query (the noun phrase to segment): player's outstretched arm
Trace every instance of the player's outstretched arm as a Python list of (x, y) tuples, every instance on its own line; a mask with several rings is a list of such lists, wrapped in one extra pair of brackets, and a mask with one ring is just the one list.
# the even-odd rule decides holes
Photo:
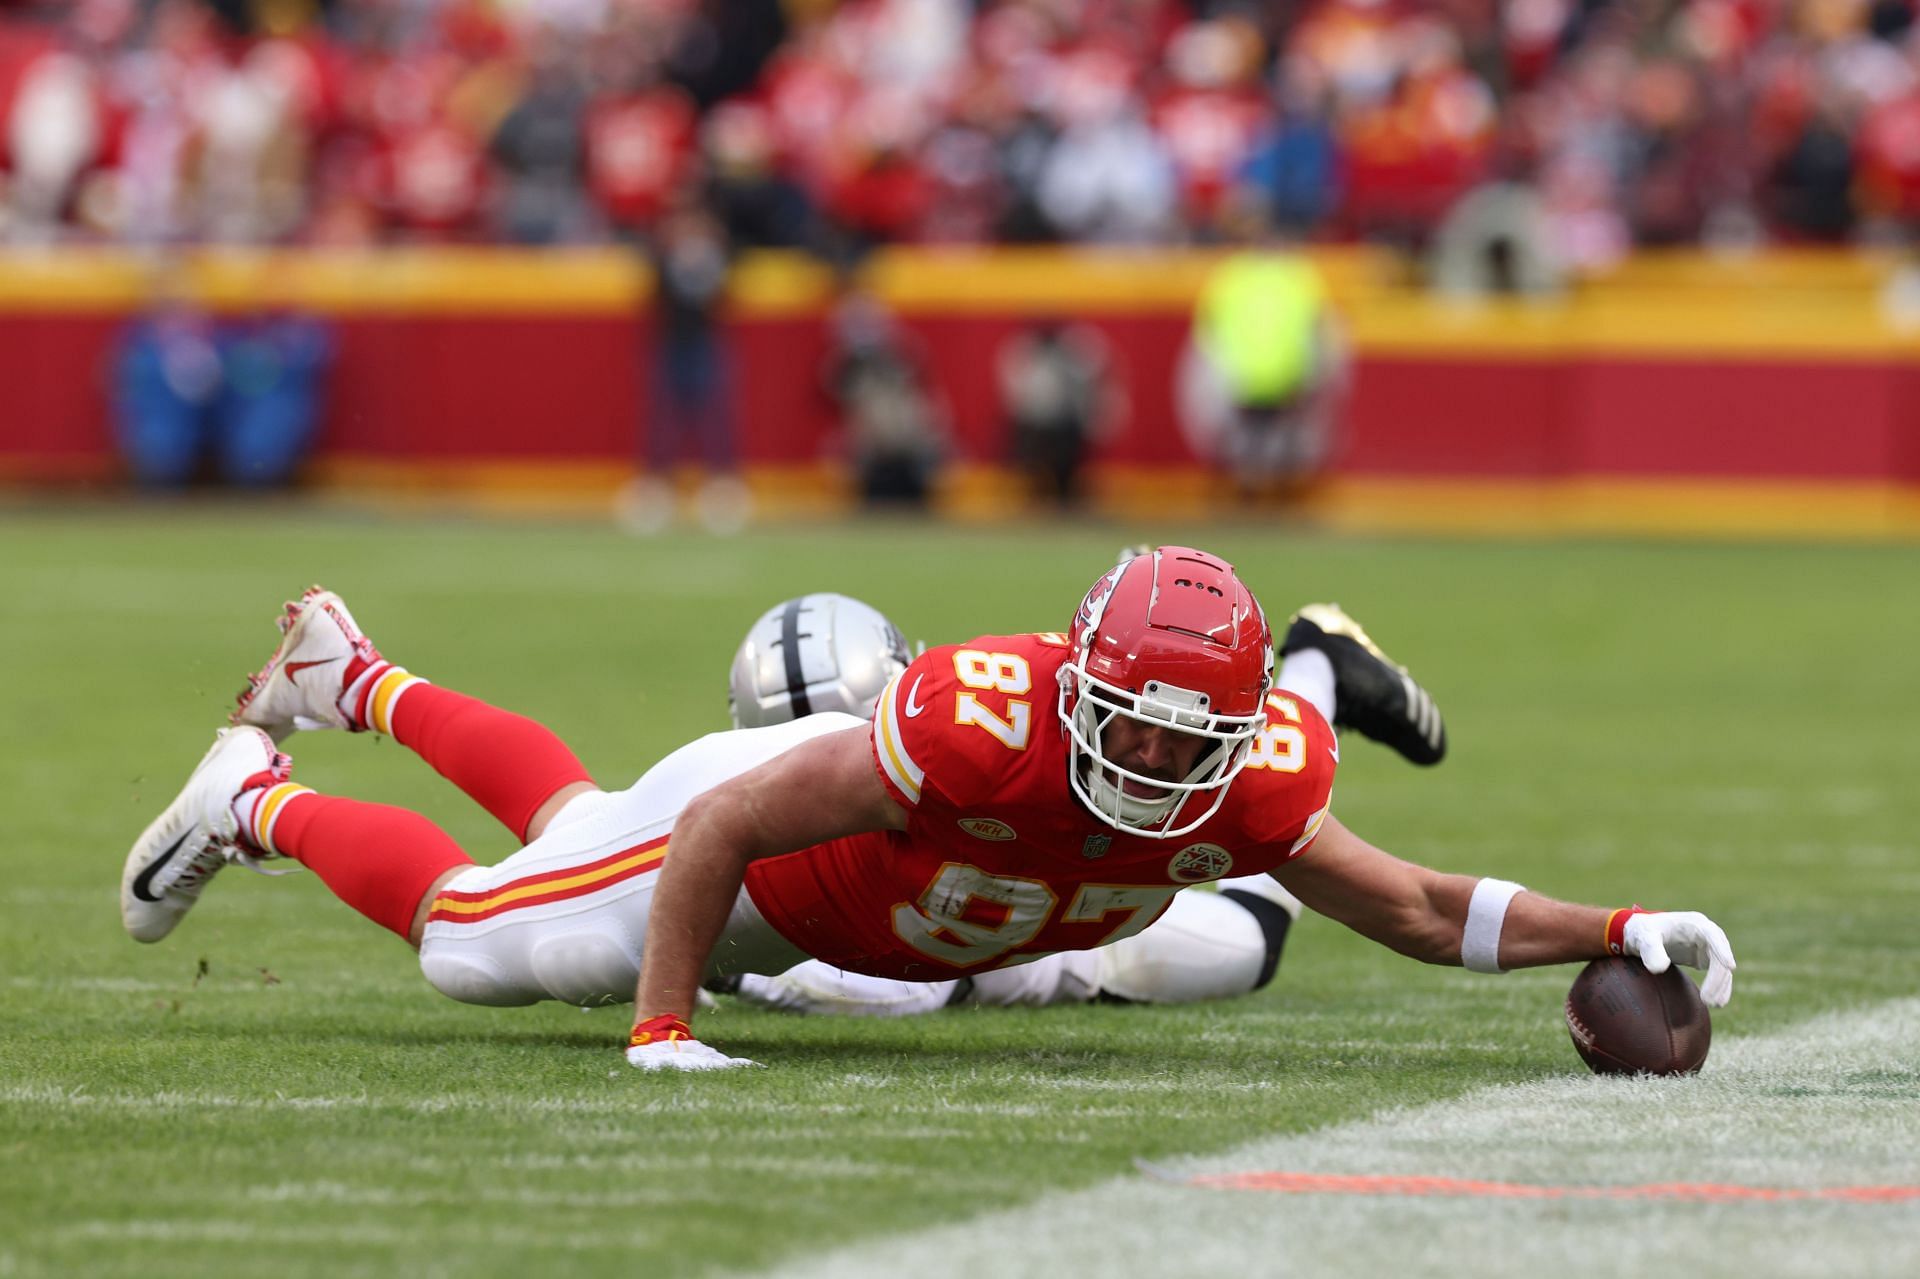
[(694, 1041), (686, 1025), (707, 964), (752, 862), (852, 834), (905, 827), (906, 815), (884, 788), (873, 765), (868, 726), (814, 737), (784, 754), (697, 797), (677, 819), (649, 917), (636, 996), (636, 1030), (628, 1061), (643, 1068), (703, 1069), (742, 1064)]
[(1504, 882), (1442, 873), (1399, 859), (1369, 844), (1329, 815), (1310, 850), (1275, 875), (1308, 906), (1401, 953), (1434, 964), (1456, 964), (1491, 972), (1624, 954), (1637, 955), (1651, 972), (1662, 972), (1672, 961), (1707, 970), (1701, 993), (1708, 1004), (1722, 1007), (1730, 996), (1734, 958), (1723, 930), (1698, 912), (1644, 912), (1636, 908), (1616, 910), (1559, 901)]

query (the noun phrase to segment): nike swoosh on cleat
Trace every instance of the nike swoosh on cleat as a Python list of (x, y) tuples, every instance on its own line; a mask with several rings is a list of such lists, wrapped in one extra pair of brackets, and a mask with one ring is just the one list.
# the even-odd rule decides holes
[(311, 661), (287, 663), (283, 668), (290, 683), (297, 684), (297, 676), (300, 671), (313, 667), (339, 661), (342, 658), (337, 657), (328, 659), (322, 659)]
[(133, 882), (132, 891), (135, 897), (144, 902), (156, 903), (162, 900), (161, 896), (153, 895), (149, 892), (151, 881), (160, 869), (167, 864), (180, 849), (188, 837), (193, 833), (194, 827), (189, 827), (166, 851), (148, 865)]

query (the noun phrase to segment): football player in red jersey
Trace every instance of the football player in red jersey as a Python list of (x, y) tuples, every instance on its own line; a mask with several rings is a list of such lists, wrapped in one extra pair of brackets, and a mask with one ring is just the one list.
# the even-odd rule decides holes
[[(872, 977), (813, 960), (776, 976), (742, 974), (710, 987), (754, 1005), (797, 1013), (866, 1016), (912, 1016), (954, 1007), (1048, 1006), (1091, 1002), (1175, 1004), (1242, 997), (1265, 987), (1274, 977), (1301, 906), (1270, 874), (1258, 873), (1228, 877), (1175, 895), (1165, 912), (1141, 932), (1095, 949), (1063, 951), (956, 980), (925, 982)], [(869, 605), (838, 593), (814, 593), (785, 601), (764, 613), (747, 632), (730, 667), (728, 705), (734, 728), (767, 726), (821, 711), (842, 711), (870, 721), (887, 685), (914, 657), (897, 625)], [(1308, 701), (1329, 723), (1367, 731), (1421, 765), (1438, 762), (1445, 748), (1444, 728), (1433, 700), (1334, 605), (1307, 605), (1291, 620), (1274, 681), (1289, 697)], [(1128, 547), (1119, 562), (1151, 549)]]
[[(1389, 856), (1345, 830), (1327, 811), (1337, 756), (1330, 728), (1313, 708), (1269, 689), (1273, 641), (1260, 607), (1224, 561), (1189, 548), (1166, 547), (1113, 568), (1087, 593), (1067, 633), (988, 637), (924, 652), (891, 683), (870, 723), (829, 713), (770, 728), (710, 735), (670, 755), (623, 793), (599, 791), (572, 753), (545, 727), (424, 681), (382, 658), (335, 595), (316, 589), (287, 608), (285, 638), (179, 796), (133, 845), (122, 872), (123, 922), (140, 941), (166, 936), (224, 864), (286, 855), (314, 870), (341, 899), (419, 947), (423, 973), (442, 992), (471, 1003), (616, 1002), (636, 990), (628, 1062), (643, 1069), (715, 1069), (747, 1064), (696, 1040), (688, 1023), (702, 981), (735, 972), (778, 973), (809, 957), (873, 975), (928, 981), (962, 977), (1059, 950), (1104, 945), (1145, 929), (1184, 885), (1270, 871), (1310, 907), (1414, 958), (1490, 971), (1628, 953), (1660, 972), (1673, 960), (1709, 969), (1702, 994), (1717, 1006), (1730, 994), (1733, 957), (1721, 930), (1699, 913), (1614, 910), (1558, 902), (1501, 881), (1438, 873)], [(477, 867), (437, 826), (406, 810), (320, 795), (294, 783), (276, 742), (298, 728), (384, 731), (410, 747), (528, 842), (499, 866)]]

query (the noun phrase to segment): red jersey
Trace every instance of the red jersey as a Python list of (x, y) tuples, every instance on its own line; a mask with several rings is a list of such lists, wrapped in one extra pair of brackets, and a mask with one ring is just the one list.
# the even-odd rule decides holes
[(872, 732), (875, 766), (891, 795), (909, 811), (908, 828), (836, 840), (752, 865), (745, 881), (756, 905), (775, 928), (809, 955), (851, 971), (909, 980), (941, 980), (1030, 960), (1052, 952), (1098, 947), (1145, 929), (1183, 887), (1230, 876), (1270, 871), (1306, 851), (1327, 811), (1337, 759), (1332, 731), (1311, 705), (1277, 692), (1267, 698), (1268, 723), (1218, 810), (1187, 836), (1159, 840), (1110, 826), (1086, 810), (1069, 790), (1070, 749), (1056, 712), (1059, 671), (1069, 655), (1064, 635), (988, 636), (926, 651), (889, 685), (876, 708)]
[(696, 151), (697, 110), (691, 100), (678, 89), (661, 87), (627, 97), (606, 99), (591, 106), (584, 125), (589, 189), (610, 220), (629, 227), (649, 227), (657, 220), (676, 186), (683, 185)]

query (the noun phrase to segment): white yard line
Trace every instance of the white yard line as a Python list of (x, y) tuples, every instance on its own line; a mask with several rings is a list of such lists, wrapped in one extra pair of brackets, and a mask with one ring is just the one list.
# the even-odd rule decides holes
[[(1920, 1204), (1458, 1198), (1277, 1193), (1172, 1185), (1130, 1174), (1082, 1191), (1052, 1194), (1024, 1207), (918, 1233), (875, 1239), (779, 1268), (780, 1279), (965, 1271), (1051, 1279), (1088, 1274), (1414, 1276), (1533, 1279), (1609, 1276), (1847, 1277), (1920, 1275)], [(1699, 1078), (1624, 1081), (1584, 1076), (1481, 1090), (1452, 1101), (1387, 1113), (1322, 1131), (1255, 1142), (1222, 1155), (1168, 1162), (1168, 1170), (1187, 1177), (1261, 1171), (1443, 1177), (1552, 1186), (1694, 1183), (1797, 1188), (1920, 1184), (1920, 998), (1810, 1020), (1779, 1034), (1723, 1040)], [(1269, 1104), (1284, 1114), (1284, 1089)]]
[[(365, 1094), (245, 1095), (190, 1089), (92, 1091), (87, 1085), (69, 1089), (47, 1084), (0, 1085), (0, 1106), (127, 1112), (145, 1116), (169, 1112), (236, 1111), (287, 1112), (320, 1111), (432, 1114), (497, 1111), (502, 1103), (497, 1094), (459, 1093), (407, 1098)], [(622, 1093), (597, 1100), (570, 1096), (513, 1100), (517, 1112), (549, 1112), (569, 1118), (585, 1115), (639, 1117), (715, 1111), (731, 1115), (755, 1112), (783, 1119), (847, 1116), (851, 1117), (798, 1135), (809, 1138), (824, 1133), (843, 1133), (848, 1123), (867, 1123), (898, 1133), (909, 1120), (981, 1115), (1010, 1119), (1049, 1119), (1057, 1112), (1046, 1106), (1011, 1107), (989, 1103), (956, 1103), (937, 1098), (889, 1103), (881, 1113), (869, 1115), (872, 1106), (742, 1098), (724, 1092), (705, 1097), (679, 1093), (667, 1098), (648, 1098)], [(1121, 1105), (1083, 1106), (1074, 1113), (1083, 1118), (1120, 1117), (1131, 1113)], [(761, 1133), (769, 1140), (795, 1136), (796, 1131), (789, 1126)], [(609, 1071), (609, 1078), (622, 1079), (624, 1069)], [(1018, 1141), (1022, 1135), (1014, 1132), (1007, 1140)]]
[[(150, 1219), (85, 1219), (57, 1229), (58, 1238), (70, 1242), (102, 1241), (202, 1245), (241, 1245), (258, 1249), (327, 1248), (364, 1252), (367, 1248), (419, 1248), (423, 1233), (410, 1227), (390, 1227), (361, 1221), (337, 1225), (302, 1222), (281, 1216), (272, 1218)], [(610, 1224), (606, 1229), (553, 1231), (477, 1222), (463, 1227), (459, 1235), (463, 1244), (562, 1252), (611, 1249), (642, 1249), (658, 1246), (658, 1239), (645, 1230)], [(212, 1270), (230, 1270), (204, 1253), (198, 1255)], [(249, 1273), (248, 1269), (232, 1269), (231, 1273)]]

